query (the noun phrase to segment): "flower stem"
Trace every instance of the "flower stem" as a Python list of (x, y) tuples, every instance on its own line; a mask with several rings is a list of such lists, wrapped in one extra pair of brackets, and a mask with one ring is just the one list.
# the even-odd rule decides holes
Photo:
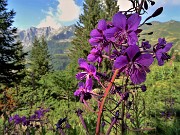
[(59, 131), (61, 135), (65, 135), (64, 131), (60, 128), (59, 127)]
[(115, 124), (117, 120), (118, 119), (114, 118), (106, 134), (107, 135), (109, 135), (114, 124)]
[(121, 135), (124, 135), (125, 130), (124, 127), (124, 116), (125, 106), (125, 102), (123, 100), (122, 105), (122, 113), (121, 111), (122, 115), (122, 116), (121, 120), (122, 118), (121, 129)]
[(117, 74), (118, 74), (119, 70), (120, 69), (116, 69), (112, 77), (110, 82), (109, 83), (108, 87), (106, 89), (101, 103), (100, 106), (98, 114), (97, 122), (96, 129), (96, 135), (99, 135), (100, 134), (100, 130), (101, 118), (104, 105), (106, 99), (108, 94), (109, 94), (109, 92), (112, 86)]
[(79, 117), (82, 124), (85, 130), (86, 130), (86, 134), (89, 135), (88, 130), (85, 123), (83, 118), (81, 114)]

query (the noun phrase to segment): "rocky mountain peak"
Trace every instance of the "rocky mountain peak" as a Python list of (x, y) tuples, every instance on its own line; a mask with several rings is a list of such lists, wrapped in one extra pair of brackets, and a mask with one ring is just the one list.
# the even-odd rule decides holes
[(31, 48), (32, 44), (32, 41), (33, 43), (35, 37), (40, 38), (38, 37), (45, 36), (46, 40), (56, 40), (58, 42), (64, 42), (62, 41), (68, 42), (74, 35), (74, 29), (75, 29), (73, 25), (71, 26), (65, 26), (58, 29), (57, 30), (49, 26), (50, 27), (35, 28), (37, 27), (31, 27), (25, 30), (18, 30), (19, 39), (22, 43), (25, 49), (27, 48)]

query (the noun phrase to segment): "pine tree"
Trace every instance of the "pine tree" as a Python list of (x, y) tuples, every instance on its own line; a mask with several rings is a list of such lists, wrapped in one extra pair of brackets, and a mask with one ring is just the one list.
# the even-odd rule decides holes
[[(74, 45), (72, 50), (70, 52), (70, 59), (71, 61), (69, 65), (68, 70), (73, 69), (78, 67), (77, 62), (79, 58), (84, 58), (86, 59), (88, 54), (89, 54), (91, 47), (88, 41), (90, 37), (90, 32), (94, 29), (95, 29), (97, 25), (99, 20), (102, 19), (111, 20), (112, 16), (117, 12), (118, 12), (119, 8), (117, 5), (117, 1), (113, 0), (85, 0), (83, 7), (84, 14), (80, 15), (79, 20), (76, 25), (75, 33), (75, 37), (72, 43)], [(107, 62), (103, 63), (103, 67), (105, 67), (110, 63), (105, 63)]]
[(22, 71), (25, 67), (25, 53), (23, 53), (22, 46), (22, 45), (20, 42), (16, 41), (17, 35), (17, 28), (13, 27), (12, 24), (14, 22), (13, 19), (15, 15), (15, 12), (12, 10), (8, 11), (7, 6), (7, 0), (0, 0), (0, 83), (6, 85), (4, 86), (9, 86), (13, 83), (11, 82), (18, 83), (25, 75)]
[[(117, 4), (117, 0), (101, 0), (103, 1), (102, 8), (103, 12), (102, 13), (103, 19), (108, 20), (106, 21), (110, 21), (112, 20), (112, 16), (119, 11), (119, 6)], [(109, 70), (111, 66), (111, 64), (106, 58), (101, 64), (101, 71), (109, 73)]]
[[(72, 80), (73, 83), (76, 84), (77, 82), (75, 78), (75, 74), (77, 73), (78, 61), (79, 58), (86, 58), (88, 54), (90, 51), (91, 47), (88, 41), (90, 37), (90, 33), (92, 29), (93, 29), (97, 26), (99, 19), (102, 19), (102, 9), (101, 1), (99, 0), (85, 0), (83, 6), (83, 15), (82, 13), (79, 17), (79, 20), (75, 26), (75, 37), (72, 42), (73, 46), (73, 47), (70, 51), (69, 58), (70, 56), (70, 63), (66, 68), (66, 70), (70, 73)], [(76, 86), (76, 85), (74, 85), (74, 90)]]
[(49, 72), (52, 68), (50, 60), (50, 56), (48, 50), (48, 46), (44, 36), (43, 36), (39, 39), (38, 40), (36, 36), (33, 43), (33, 45), (30, 56), (30, 67), (32, 75), (36, 78), (35, 79), (39, 80), (41, 77), (42, 76)]
[(90, 31), (95, 28), (97, 24), (99, 19), (101, 19), (101, 11), (102, 13), (101, 7), (100, 0), (85, 0), (84, 4), (83, 5), (83, 9), (84, 13), (80, 15), (79, 20), (79, 22), (77, 22), (75, 32), (75, 37), (72, 43), (74, 45), (72, 50), (71, 51), (70, 56), (71, 60), (71, 64), (77, 63), (79, 57), (80, 58), (86, 58), (89, 52), (91, 47), (90, 46), (88, 42), (88, 41), (90, 37)]
[(119, 6), (117, 4), (117, 0), (104, 0), (103, 4), (103, 8), (104, 12), (102, 13), (104, 13), (103, 17), (106, 21), (107, 20), (111, 21), (112, 16), (119, 11)]
[(48, 50), (48, 46), (44, 36), (43, 36), (39, 38), (35, 37), (35, 40), (34, 38), (32, 49), (30, 53), (29, 60), (30, 61), (29, 63), (27, 75), (23, 81), (19, 92), (19, 97), (21, 97), (19, 100), (20, 104), (22, 104), (32, 102), (36, 103), (41, 100), (41, 95), (40, 88), (42, 85), (40, 82), (40, 81), (42, 77), (43, 76), (50, 72), (52, 68), (51, 63), (51, 59)]

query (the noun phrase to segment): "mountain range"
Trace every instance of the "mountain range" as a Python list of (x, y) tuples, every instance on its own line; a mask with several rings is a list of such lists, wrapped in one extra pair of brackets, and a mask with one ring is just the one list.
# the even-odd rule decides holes
[[(68, 64), (69, 60), (67, 55), (68, 49), (72, 47), (71, 42), (74, 36), (75, 26), (73, 25), (71, 26), (65, 26), (58, 29), (53, 29), (52, 27), (48, 27), (38, 28), (32, 27), (26, 30), (18, 30), (19, 39), (22, 43), (24, 47), (24, 50), (27, 51), (31, 50), (32, 44), (35, 37), (40, 37), (44, 35), (47, 41), (49, 49), (49, 51), (52, 56), (52, 58), (53, 64), (56, 70), (64, 69), (67, 64)], [(150, 23), (153, 25), (146, 25), (146, 24), (139, 28), (143, 29), (143, 31), (141, 34), (140, 38), (143, 39), (149, 40), (152, 45), (157, 43), (159, 37), (164, 38), (169, 42), (172, 42), (173, 44), (174, 49), (179, 50), (180, 50), (180, 22), (178, 21), (170, 20), (172, 21), (164, 22), (159, 22), (155, 21)], [(153, 32), (153, 34), (151, 35), (145, 35), (146, 33), (150, 33)]]
[(71, 42), (72, 38), (73, 38), (74, 34), (75, 27), (73, 25), (71, 26), (65, 26), (58, 29), (55, 29), (49, 26), (50, 27), (35, 28), (37, 27), (30, 27), (29, 29), (25, 30), (18, 30), (18, 32), (17, 32), (19, 36), (18, 36), (20, 41), (21, 41), (23, 45), (25, 50), (30, 50), (35, 37), (40, 38), (38, 37), (45, 36), (46, 41), (50, 41), (52, 40), (58, 42)]

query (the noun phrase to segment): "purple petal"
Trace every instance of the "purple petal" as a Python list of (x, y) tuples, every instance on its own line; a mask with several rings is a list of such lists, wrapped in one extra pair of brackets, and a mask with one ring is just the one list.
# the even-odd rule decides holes
[(128, 31), (136, 31), (137, 30), (141, 20), (141, 17), (136, 13), (135, 13), (129, 17), (127, 21), (128, 25)]
[(131, 45), (133, 46), (129, 46), (126, 50), (127, 53), (130, 60), (132, 61), (132, 60), (136, 54), (140, 51), (138, 46), (136, 45)]
[(162, 45), (166, 44), (165, 38), (159, 38), (158, 41), (159, 44)]
[(101, 37), (102, 36), (100, 32), (96, 29), (94, 29), (90, 32), (90, 36), (93, 37)]
[(99, 43), (103, 38), (98, 38), (100, 37), (96, 38), (98, 37), (94, 38), (90, 38), (89, 40), (89, 43), (93, 46), (97, 46)]
[(149, 41), (143, 41), (141, 45), (143, 48), (144, 49), (150, 49), (151, 48), (151, 44), (150, 46)]
[(96, 54), (99, 50), (94, 48), (89, 52), (92, 54)]
[(98, 24), (97, 29), (98, 27), (98, 29), (103, 31), (107, 29), (106, 21), (103, 19), (99, 21)]
[(138, 40), (138, 38), (135, 32), (132, 32), (128, 34), (128, 44), (131, 45), (135, 45)]
[(137, 62), (141, 65), (148, 67), (152, 64), (154, 60), (152, 55), (150, 54), (143, 54), (139, 56), (136, 60), (136, 62)]
[(83, 82), (79, 82), (78, 85), (79, 89), (81, 87), (84, 87), (84, 83)]
[(133, 73), (130, 75), (131, 81), (135, 84), (140, 84), (146, 80), (146, 74), (144, 70), (141, 70), (141, 71), (137, 69), (135, 69)]
[(171, 48), (172, 47), (172, 43), (167, 43), (165, 47), (163, 49), (164, 52), (168, 52)]
[(10, 117), (9, 120), (10, 124), (14, 119), (13, 117)]
[(86, 80), (86, 87), (89, 93), (92, 89), (93, 83), (92, 78), (90, 78)]
[(77, 79), (80, 80), (84, 79), (86, 77), (87, 73), (85, 72), (80, 72), (82, 73), (77, 73), (76, 76)]
[(75, 96), (79, 96), (81, 92), (79, 89), (75, 91), (74, 94)]
[(96, 62), (98, 57), (99, 57), (99, 56), (91, 54), (90, 53), (87, 57), (87, 60), (91, 62)]
[(92, 73), (96, 73), (96, 67), (92, 65), (89, 65), (88, 67), (88, 71)]
[(87, 61), (86, 60), (82, 58), (79, 58), (78, 61), (79, 66), (82, 62), (83, 63)]
[(98, 57), (98, 58), (97, 62), (100, 63), (102, 63), (103, 59), (102, 57)]
[(88, 64), (85, 59), (81, 58), (78, 60), (79, 66), (81, 68), (87, 69), (88, 68)]
[(112, 45), (110, 44), (104, 47), (104, 51), (107, 53), (109, 53), (112, 47)]
[(164, 65), (164, 60), (162, 58), (163, 49), (159, 49), (156, 53), (156, 57), (158, 61), (158, 65), (160, 66)]
[(113, 17), (113, 20), (112, 21), (114, 25), (115, 26), (119, 28), (124, 30), (126, 27), (126, 16), (120, 12), (116, 13)]
[(110, 38), (114, 37), (115, 33), (116, 33), (120, 30), (116, 27), (114, 27), (109, 29), (108, 29), (104, 31), (104, 34), (106, 38)]
[(117, 58), (116, 59), (114, 63), (114, 67), (117, 69), (120, 69), (127, 65), (128, 63), (127, 57), (125, 56), (121, 56)]

